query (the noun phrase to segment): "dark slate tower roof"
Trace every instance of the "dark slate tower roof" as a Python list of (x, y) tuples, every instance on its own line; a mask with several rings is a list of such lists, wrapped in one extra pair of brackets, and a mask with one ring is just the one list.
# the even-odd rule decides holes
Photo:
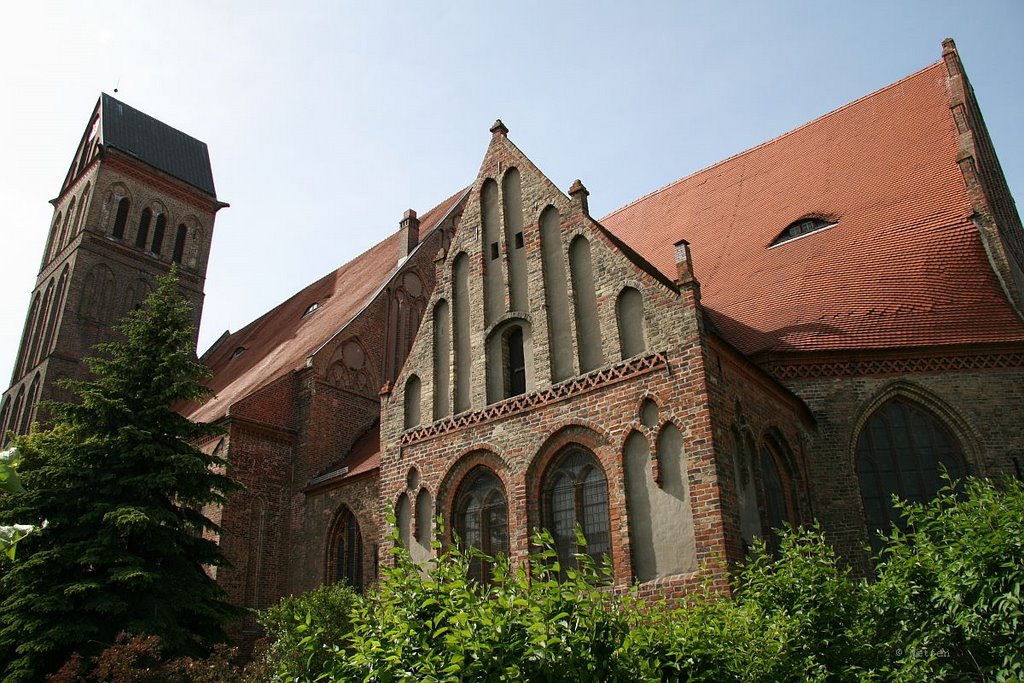
[(101, 96), (102, 141), (104, 145), (115, 148), (183, 181), (211, 195), (216, 196), (208, 151), (206, 144), (104, 93)]

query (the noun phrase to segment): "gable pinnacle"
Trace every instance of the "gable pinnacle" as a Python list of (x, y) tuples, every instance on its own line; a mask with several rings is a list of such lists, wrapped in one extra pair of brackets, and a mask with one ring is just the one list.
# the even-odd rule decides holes
[(499, 117), (495, 122), (489, 129), (492, 134), (497, 135), (507, 136), (509, 130), (503, 123)]
[(589, 210), (587, 198), (589, 193), (579, 178), (577, 178), (572, 184), (568, 191), (569, 195), (582, 207), (583, 212), (589, 215)]

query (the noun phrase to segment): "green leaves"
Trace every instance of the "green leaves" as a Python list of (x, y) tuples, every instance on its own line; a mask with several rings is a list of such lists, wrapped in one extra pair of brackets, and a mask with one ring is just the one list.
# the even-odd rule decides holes
[(0, 491), (14, 493), (19, 493), (25, 491), (17, 475), (16, 467), (21, 457), (20, 453), (15, 446), (0, 452)]
[(716, 590), (709, 581), (691, 592), (683, 606), (641, 601), (633, 593), (611, 590), (607, 568), (583, 553), (562, 578), (549, 535), (535, 537), (536, 551), (521, 564), (494, 557), (493, 582), (483, 586), (466, 577), (475, 552), (444, 547), (434, 562), (417, 566), (401, 548), (393, 550), (394, 566), (382, 569), (382, 582), (375, 592), (326, 605), (323, 596), (286, 599), (296, 618), (277, 622), (274, 656), (307, 664), (305, 669), (282, 668), (279, 680), (446, 681), (710, 681), (897, 681), (990, 679), (1007, 681), (1024, 679), (1024, 484), (972, 481), (959, 494), (949, 487), (934, 504), (902, 507), (911, 533), (893, 532), (878, 565), (876, 582), (853, 578), (819, 527), (785, 530), (777, 558), (760, 546), (736, 578), (731, 596)]

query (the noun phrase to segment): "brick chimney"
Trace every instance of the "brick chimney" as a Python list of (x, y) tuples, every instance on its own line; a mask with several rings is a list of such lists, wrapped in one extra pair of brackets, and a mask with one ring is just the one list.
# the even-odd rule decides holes
[(682, 238), (674, 244), (677, 275), (675, 283), (682, 291), (691, 290), (693, 295), (694, 301), (698, 306), (700, 303), (700, 285), (694, 275), (689, 242)]
[(398, 253), (398, 260), (401, 261), (407, 257), (414, 249), (419, 241), (419, 230), (420, 222), (414, 209), (409, 209), (404, 212), (403, 217), (400, 222)]
[(685, 284), (691, 282), (694, 278), (692, 266), (692, 262), (689, 243), (685, 239), (681, 239), (674, 244), (675, 250), (675, 258), (677, 273), (676, 284)]

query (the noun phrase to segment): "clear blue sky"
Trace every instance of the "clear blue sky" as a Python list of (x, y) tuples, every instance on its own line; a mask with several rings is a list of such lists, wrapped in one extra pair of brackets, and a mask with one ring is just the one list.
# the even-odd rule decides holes
[(200, 342), (201, 352), (226, 329), (235, 331), (305, 285), (345, 262), (394, 230), (406, 207), (424, 211), (474, 179), (495, 117), (509, 125), (510, 136), (563, 191), (578, 176), (589, 188), (591, 211), (597, 217), (687, 174), (787, 131), (938, 60), (943, 37), (955, 37), (1015, 198), (1024, 193), (1024, 2), (924, 0), (836, 2), (475, 2), (135, 2), (21, 2), (5, 7), (0, 34), (0, 78), (5, 104), (0, 110), (6, 149), (0, 171), (0, 272), (0, 382), (6, 388), (52, 212), (47, 201), (56, 195), (96, 98), (118, 86), (123, 101), (209, 143), (218, 196), (232, 205), (217, 217)]

